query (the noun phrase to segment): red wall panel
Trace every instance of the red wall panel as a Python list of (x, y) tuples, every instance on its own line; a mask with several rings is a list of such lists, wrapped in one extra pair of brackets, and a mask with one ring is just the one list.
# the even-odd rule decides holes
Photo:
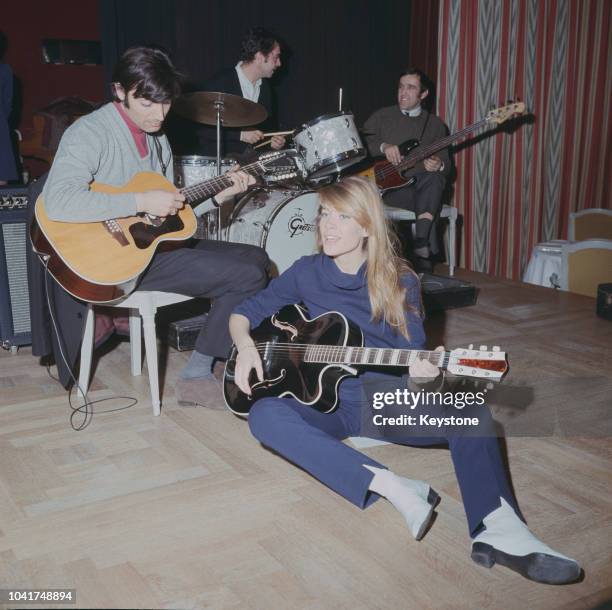
[(63, 0), (58, 3), (37, 2), (30, 0), (16, 0), (3, 7), (0, 28), (8, 38), (8, 49), (4, 59), (12, 68), (21, 86), (21, 115), (20, 128), (31, 127), (33, 114), (53, 100), (63, 96), (74, 95), (96, 102), (102, 101), (104, 97), (104, 75), (102, 66), (54, 65), (42, 63), (42, 40), (46, 38), (58, 38), (84, 40), (100, 40), (99, 0)]

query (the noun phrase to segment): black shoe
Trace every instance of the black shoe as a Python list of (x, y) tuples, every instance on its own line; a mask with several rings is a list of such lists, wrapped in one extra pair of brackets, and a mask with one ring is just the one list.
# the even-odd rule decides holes
[(533, 581), (548, 584), (569, 584), (580, 579), (582, 571), (577, 562), (568, 558), (563, 558), (548, 554), (536, 552), (523, 556), (512, 555), (499, 550), (487, 543), (477, 542), (472, 545), (471, 559), (480, 565), (490, 568), (497, 563), (510, 569)]

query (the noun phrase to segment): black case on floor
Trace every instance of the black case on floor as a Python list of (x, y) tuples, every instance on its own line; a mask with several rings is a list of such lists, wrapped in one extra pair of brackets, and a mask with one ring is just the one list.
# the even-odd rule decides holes
[(424, 273), (421, 277), (421, 281), (423, 297), (423, 302), (426, 312), (430, 312), (475, 305), (477, 300), (478, 290), (475, 286), (466, 281), (450, 277)]
[(164, 338), (166, 343), (179, 351), (194, 350), (196, 339), (207, 318), (209, 307), (209, 301), (205, 299), (194, 299), (168, 307), (159, 310), (157, 316), (157, 328), (158, 336)]

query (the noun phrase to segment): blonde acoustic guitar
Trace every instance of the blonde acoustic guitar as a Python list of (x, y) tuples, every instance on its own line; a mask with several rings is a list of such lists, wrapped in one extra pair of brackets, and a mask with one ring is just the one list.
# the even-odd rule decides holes
[[(96, 303), (110, 302), (127, 295), (135, 288), (139, 277), (149, 264), (159, 245), (185, 241), (194, 235), (197, 225), (192, 207), (230, 186), (232, 180), (226, 175), (213, 178), (181, 189), (187, 204), (178, 214), (162, 218), (139, 215), (97, 222), (77, 223), (53, 221), (48, 217), (42, 196), (37, 199), (30, 233), (33, 249), (58, 283), (68, 292), (77, 298)], [(257, 162), (245, 166), (240, 169), (254, 176), (266, 174), (274, 181), (296, 176), (296, 166), (290, 155), (283, 151), (261, 155)], [(165, 178), (155, 172), (143, 172), (136, 175), (126, 184), (120, 187), (93, 182), (90, 186), (91, 191), (109, 193), (134, 193), (157, 189), (172, 191), (175, 187)]]

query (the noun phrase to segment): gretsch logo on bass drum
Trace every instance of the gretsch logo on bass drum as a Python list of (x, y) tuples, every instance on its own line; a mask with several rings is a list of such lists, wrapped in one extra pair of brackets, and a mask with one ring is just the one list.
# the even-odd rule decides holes
[(316, 225), (314, 224), (306, 223), (304, 217), (302, 208), (297, 208), (296, 212), (293, 215), (288, 222), (288, 226), (290, 237), (292, 238), (305, 232), (316, 232)]

